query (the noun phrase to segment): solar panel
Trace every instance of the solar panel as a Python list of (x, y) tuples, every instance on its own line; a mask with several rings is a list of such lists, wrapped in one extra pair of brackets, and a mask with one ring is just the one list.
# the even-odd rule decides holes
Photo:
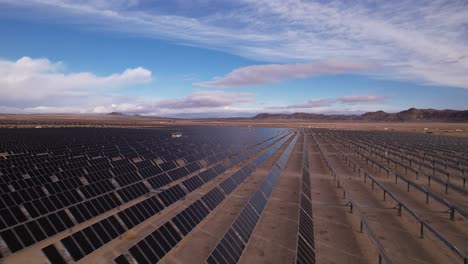
[(206, 183), (215, 178), (219, 173), (215, 172), (215, 170), (213, 169), (209, 169), (205, 171), (200, 173), (199, 175), (203, 182)]
[(307, 139), (304, 135), (304, 146), (302, 164), (301, 187), (300, 205), (299, 216), (299, 224), (297, 241), (296, 263), (307, 264), (311, 264), (315, 263), (315, 251), (313, 227), (312, 214), (312, 204), (310, 199), (311, 195), (310, 186), (310, 176), (308, 168), (309, 167), (308, 156)]
[(77, 261), (83, 258), (85, 255), (72, 237), (70, 236), (71, 237), (67, 237), (61, 240), (61, 242), (70, 254), (73, 259), (73, 260)]
[(0, 233), (0, 234), (7, 245), (11, 252), (15, 252), (20, 250), (24, 248), (24, 247), (20, 241), (16, 236), (12, 229), (7, 229), (1, 232)]
[(220, 185), (221, 189), (227, 194), (230, 194), (237, 186), (237, 184), (230, 178), (226, 178)]
[(174, 185), (174, 186), (169, 188), (158, 194), (158, 196), (165, 205), (168, 206), (185, 196), (186, 194), (182, 188), (178, 185)]
[(66, 262), (61, 255), (54, 245), (50, 245), (42, 249), (43, 252), (52, 264), (66, 264)]
[(192, 177), (182, 182), (182, 183), (190, 192), (196, 189), (202, 185), (203, 185), (203, 181), (196, 175)]
[(224, 199), (225, 198), (223, 194), (218, 188), (215, 188), (203, 196), (202, 197), (201, 199), (206, 205), (210, 210), (212, 210), (218, 206)]
[[(76, 222), (83, 223), (116, 207), (149, 193), (144, 178), (155, 189), (163, 187), (172, 182), (200, 169), (202, 163), (197, 162), (204, 159), (214, 164), (256, 142), (260, 139), (246, 139), (226, 138), (223, 133), (214, 133), (209, 129), (209, 137), (203, 138), (193, 134), (176, 142), (160, 137), (168, 132), (158, 130), (106, 129), (101, 130), (85, 129), (25, 130), (4, 133), (0, 139), (0, 148), (5, 148), (4, 137), (11, 137), (15, 139), (15, 144), (8, 144), (6, 152), (11, 153), (7, 158), (1, 157), (0, 168), (0, 197), (0, 234), (12, 252), (23, 248), (73, 227)], [(80, 254), (86, 254), (121, 234), (129, 227), (143, 221), (165, 208), (155, 196), (124, 213), (120, 212), (112, 218), (103, 220), (71, 235), (72, 240), (66, 239), (64, 243), (78, 243)], [(166, 206), (186, 196), (184, 190), (193, 191), (227, 170), (223, 163), (183, 181), (181, 190), (165, 191), (157, 195)], [(197, 224), (225, 198), (219, 188), (210, 195), (188, 207), (187, 211), (182, 217)], [(221, 189), (229, 193), (253, 171), (250, 166), (245, 166), (232, 183), (226, 182)], [(239, 164), (260, 148), (256, 147), (240, 155), (235, 156), (234, 162)], [(176, 160), (186, 160), (187, 165), (179, 167)], [(245, 133), (248, 138), (252, 135)]]
[[(221, 240), (213, 250), (207, 259), (207, 263), (237, 263), (243, 251), (245, 246), (250, 238), (259, 219), (267, 203), (267, 199), (271, 191), (267, 191), (268, 196), (266, 196), (262, 191), (262, 183), (248, 201), (237, 217), (232, 225), (224, 235)], [(277, 164), (276, 165), (280, 168), (284, 167), (285, 163), (280, 161), (287, 161), (291, 152), (297, 141), (299, 135), (296, 135), (281, 155)], [(275, 185), (281, 171), (276, 169), (275, 165), (263, 182), (268, 181)], [(279, 141), (271, 149), (278, 149), (285, 141)]]

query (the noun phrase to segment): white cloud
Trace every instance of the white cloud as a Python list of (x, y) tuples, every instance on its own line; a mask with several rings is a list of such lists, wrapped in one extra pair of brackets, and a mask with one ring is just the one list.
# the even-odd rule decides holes
[(61, 62), (51, 62), (47, 59), (33, 59), (29, 57), (22, 57), (16, 61), (0, 60), (0, 101), (38, 101), (46, 98), (50, 96), (71, 97), (76, 96), (85, 96), (100, 91), (106, 88), (114, 88), (149, 83), (152, 79), (152, 75), (151, 71), (141, 67), (127, 69), (120, 73), (116, 73), (106, 76), (98, 76), (90, 72), (68, 73), (63, 70), (65, 68)]
[(357, 71), (374, 67), (372, 64), (366, 63), (338, 61), (334, 62), (329, 62), (294, 64), (279, 64), (257, 65), (239, 68), (234, 70), (224, 77), (219, 77), (207, 82), (195, 83), (195, 85), (206, 87), (211, 87), (224, 88), (229, 87), (252, 86), (274, 83), (284, 80), (290, 79), (311, 77), (326, 74), (335, 74), (339, 73)]

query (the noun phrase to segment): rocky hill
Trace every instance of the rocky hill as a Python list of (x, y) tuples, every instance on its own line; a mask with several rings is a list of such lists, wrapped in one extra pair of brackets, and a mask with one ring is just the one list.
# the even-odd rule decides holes
[(435, 122), (468, 122), (468, 110), (448, 110), (422, 109), (410, 108), (410, 109), (395, 113), (388, 113), (383, 111), (369, 112), (362, 115), (331, 115), (308, 113), (278, 114), (272, 114), (264, 113), (256, 115), (253, 119), (262, 119), (301, 120), (324, 121), (353, 121), (376, 122), (428, 122), (426, 121)]

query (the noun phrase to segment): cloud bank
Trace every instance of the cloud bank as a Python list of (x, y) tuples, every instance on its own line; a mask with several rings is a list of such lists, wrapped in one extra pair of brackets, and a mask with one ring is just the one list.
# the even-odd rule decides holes
[(22, 57), (16, 61), (0, 60), (0, 101), (38, 101), (51, 96), (85, 96), (107, 88), (116, 88), (149, 83), (152, 79), (152, 72), (142, 67), (133, 68), (129, 68), (120, 73), (116, 73), (106, 76), (98, 76), (89, 72), (67, 73), (62, 63), (58, 62), (52, 62), (47, 59), (33, 59), (29, 57)]
[[(198, 9), (197, 4), (206, 5), (206, 1), (176, 1), (160, 5), (156, 8), (147, 5), (145, 1), (111, 1), (29, 0), (20, 1), (0, 0), (0, 3), (20, 8), (22, 12), (31, 12), (30, 18), (44, 19), (40, 12), (47, 11), (48, 19), (93, 28), (172, 40), (181, 43), (224, 51), (256, 60), (277, 63), (301, 63), (313, 61), (326, 61), (332, 59), (347, 61), (371, 60), (382, 66), (379, 71), (368, 71), (367, 75), (380, 78), (409, 80), (423, 84), (468, 88), (468, 36), (467, 32), (468, 18), (468, 7), (465, 0), (377, 1), (354, 1), (244, 0), (234, 4), (217, 1), (209, 2), (212, 8)], [(212, 80), (212, 84), (221, 86), (225, 84)], [(190, 13), (186, 10), (198, 10)]]

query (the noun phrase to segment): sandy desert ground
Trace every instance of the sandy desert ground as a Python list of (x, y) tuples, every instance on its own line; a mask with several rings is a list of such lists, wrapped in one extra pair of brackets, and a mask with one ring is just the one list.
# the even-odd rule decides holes
[(131, 115), (104, 115), (56, 114), (10, 115), (0, 114), (0, 127), (8, 127), (6, 128), (21, 127), (154, 127), (184, 125), (207, 126), (241, 126), (264, 127), (318, 128), (354, 130), (375, 130), (402, 131), (426, 133), (451, 136), (468, 137), (468, 123), (443, 123), (439, 122), (405, 123), (377, 122), (316, 122), (304, 120), (256, 120), (245, 118), (205, 119), (176, 119)]

